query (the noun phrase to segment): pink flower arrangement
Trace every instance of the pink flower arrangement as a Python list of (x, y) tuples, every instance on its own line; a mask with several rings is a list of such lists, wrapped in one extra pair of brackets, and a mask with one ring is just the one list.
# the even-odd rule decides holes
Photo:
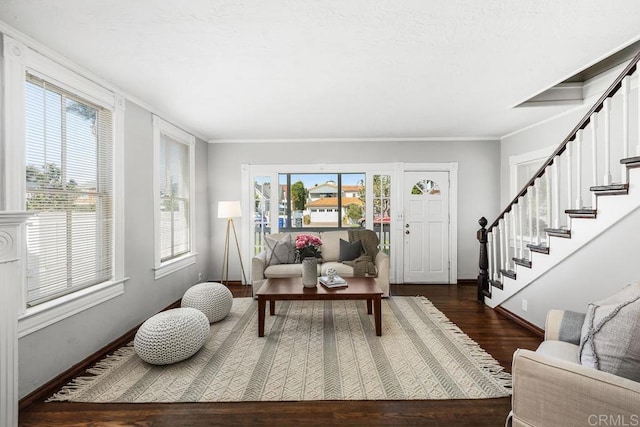
[(295, 245), (297, 254), (300, 261), (307, 257), (320, 257), (320, 246), (322, 245), (322, 241), (318, 237), (311, 235), (301, 234), (296, 237)]

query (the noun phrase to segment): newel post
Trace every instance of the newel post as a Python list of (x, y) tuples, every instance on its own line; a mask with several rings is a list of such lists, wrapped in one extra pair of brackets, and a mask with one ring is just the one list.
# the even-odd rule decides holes
[(478, 303), (484, 303), (485, 290), (489, 290), (489, 279), (488, 268), (489, 264), (488, 260), (487, 243), (487, 233), (486, 226), (488, 222), (484, 216), (478, 222), (481, 227), (477, 232), (477, 239), (480, 243), (479, 264), (479, 274), (477, 280), (477, 299)]

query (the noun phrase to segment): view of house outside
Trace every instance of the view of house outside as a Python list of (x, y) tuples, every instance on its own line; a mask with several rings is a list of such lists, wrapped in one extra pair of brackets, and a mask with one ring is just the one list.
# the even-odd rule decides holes
[[(277, 226), (280, 231), (303, 229), (313, 230), (324, 229), (368, 228), (378, 232), (382, 250), (389, 251), (390, 245), (389, 238), (391, 212), (390, 211), (390, 177), (385, 175), (374, 175), (374, 199), (370, 205), (373, 209), (373, 224), (366, 224), (366, 173), (339, 173), (316, 174), (295, 173), (287, 174), (283, 173), (278, 175), (278, 211)], [(259, 177), (254, 180), (255, 207), (254, 224), (256, 233), (255, 244), (256, 253), (261, 250), (263, 236), (270, 233), (274, 222), (271, 217), (271, 183), (269, 177)]]

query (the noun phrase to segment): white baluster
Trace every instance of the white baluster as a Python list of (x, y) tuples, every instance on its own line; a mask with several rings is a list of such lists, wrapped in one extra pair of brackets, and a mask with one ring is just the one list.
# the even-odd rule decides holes
[(515, 265), (512, 258), (517, 257), (517, 229), (516, 231), (517, 226), (516, 221), (517, 223), (517, 208), (518, 208), (517, 204), (513, 204), (511, 212), (510, 221), (511, 229), (510, 231), (513, 242), (513, 256), (509, 258), (509, 263), (510, 267), (509, 270), (515, 270)]
[[(503, 218), (499, 221), (498, 226), (501, 245), (500, 250), (500, 260), (502, 265), (502, 269), (508, 270), (508, 266), (507, 262), (508, 258), (508, 254), (507, 250), (508, 240), (506, 222), (507, 214), (505, 214)], [(502, 277), (501, 271), (499, 272), (500, 280)]]
[(520, 196), (518, 202), (518, 230), (519, 228), (518, 235), (519, 244), (518, 253), (518, 258), (523, 259), (524, 255), (523, 256), (524, 248), (524, 231), (523, 227), (524, 223), (524, 196)]
[(558, 156), (554, 160), (552, 165), (553, 177), (553, 186), (552, 190), (553, 202), (552, 201), (553, 223), (552, 228), (557, 229), (560, 227), (559, 221), (560, 203), (560, 197), (559, 164), (560, 160)]
[(539, 198), (541, 177), (537, 177), (535, 181), (533, 186), (534, 196), (534, 212), (533, 217), (535, 217), (535, 223), (536, 227), (535, 238), (532, 244), (540, 245), (540, 232), (541, 234), (540, 225), (540, 202)]
[[(597, 134), (598, 126), (597, 121), (598, 117), (598, 113), (594, 112), (591, 117), (590, 121), (592, 133), (591, 149), (592, 153), (592, 186), (598, 186), (597, 157)], [(596, 196), (594, 192), (592, 192), (592, 209), (596, 209)]]
[(636, 73), (637, 87), (637, 91), (638, 95), (637, 98), (638, 102), (637, 115), (638, 115), (637, 119), (638, 131), (637, 144), (635, 148), (635, 156), (640, 156), (640, 73)]
[[(546, 210), (547, 228), (553, 228), (552, 221), (552, 200), (551, 196), (552, 186), (552, 168), (547, 167), (545, 171), (546, 189), (546, 199), (547, 203), (546, 206)], [(548, 237), (545, 231), (544, 236), (545, 242), (548, 242)]]
[[(572, 141), (568, 141), (564, 155), (566, 156), (566, 170), (567, 200), (567, 209), (571, 209), (573, 202), (572, 188), (573, 184), (572, 181), (573, 177), (572, 170)], [(569, 226), (571, 222), (571, 219), (569, 215), (567, 215), (567, 226)]]
[(610, 160), (610, 120), (611, 100), (608, 96), (604, 102), (603, 107), (605, 116), (604, 127), (604, 170), (603, 185), (611, 185)]
[(488, 276), (489, 280), (494, 280), (494, 270), (493, 265), (494, 261), (493, 252), (493, 233), (488, 231), (487, 236), (487, 244), (488, 266)]
[(576, 209), (583, 209), (582, 188), (582, 155), (583, 133), (582, 129), (577, 132), (575, 144), (576, 154), (576, 198), (575, 205)]
[(492, 240), (493, 244), (492, 248), (493, 256), (493, 270), (492, 280), (499, 280), (499, 264), (498, 255), (499, 239), (497, 239), (495, 234), (499, 227), (494, 227), (492, 230)]
[[(534, 186), (530, 186), (527, 193), (527, 199), (528, 215), (529, 219), (528, 224), (528, 231), (529, 243), (534, 244), (535, 240), (533, 236), (533, 217), (534, 193), (535, 191), (533, 187)], [(531, 256), (529, 252), (529, 259), (531, 259)]]
[[(629, 117), (629, 103), (630, 83), (631, 77), (627, 75), (622, 81), (621, 89), (622, 93), (622, 158), (625, 159), (629, 157), (629, 140), (630, 136)], [(621, 167), (621, 183), (627, 183), (627, 170), (626, 165), (622, 164)]]

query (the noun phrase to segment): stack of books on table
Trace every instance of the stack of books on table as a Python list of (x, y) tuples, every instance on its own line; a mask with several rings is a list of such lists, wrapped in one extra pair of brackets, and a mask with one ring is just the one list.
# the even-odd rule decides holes
[(346, 280), (341, 277), (337, 275), (331, 278), (327, 276), (320, 276), (319, 281), (322, 285), (328, 288), (340, 288), (347, 287), (347, 283)]

